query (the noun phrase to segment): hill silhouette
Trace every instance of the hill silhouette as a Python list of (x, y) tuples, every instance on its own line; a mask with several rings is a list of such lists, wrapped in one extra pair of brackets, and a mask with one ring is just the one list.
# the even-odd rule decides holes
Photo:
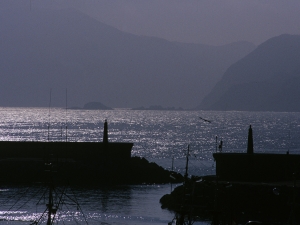
[(228, 68), (221, 79), (212, 90), (203, 100), (197, 109), (212, 110), (225, 110), (260, 111), (300, 111), (300, 99), (297, 97), (300, 96), (300, 36), (284, 34), (270, 39), (260, 45), (251, 53)]
[(171, 42), (158, 38), (133, 35), (126, 33), (104, 24), (82, 13), (72, 9), (54, 10), (39, 9), (35, 8), (31, 10), (6, 8), (5, 10), (0, 10), (0, 50), (0, 76), (2, 81), (0, 85), (0, 106), (47, 106), (49, 102), (49, 90), (52, 89), (52, 106), (65, 106), (65, 90), (68, 89), (68, 105), (82, 105), (87, 102), (100, 100), (104, 104), (116, 108), (156, 105), (190, 108), (195, 107), (199, 102), (210, 90), (229, 66), (253, 50), (256, 46), (247, 42), (240, 42), (218, 47), (195, 44), (187, 44)]

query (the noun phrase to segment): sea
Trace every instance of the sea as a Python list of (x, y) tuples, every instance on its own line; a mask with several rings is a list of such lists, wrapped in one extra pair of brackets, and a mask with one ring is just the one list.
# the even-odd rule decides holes
[[(0, 108), (0, 141), (52, 141), (85, 142), (102, 142), (104, 121), (108, 120), (108, 133), (110, 142), (133, 142), (132, 156), (143, 157), (169, 170), (173, 170), (182, 174), (186, 173), (186, 159), (189, 158), (187, 174), (199, 176), (215, 174), (215, 164), (212, 154), (217, 151), (228, 152), (246, 152), (248, 131), (250, 124), (253, 130), (254, 152), (259, 153), (300, 154), (300, 113), (284, 112), (252, 112), (230, 111), (194, 111), (138, 110), (123, 109), (107, 110), (74, 110), (59, 108)], [(173, 220), (174, 213), (166, 209), (162, 209), (159, 201), (162, 196), (169, 193), (180, 184), (141, 184), (139, 185), (126, 185), (106, 186), (94, 188), (68, 187), (59, 198), (64, 204), (60, 205), (54, 224), (63, 224), (140, 225), (158, 225), (167, 224)], [(44, 185), (32, 183), (32, 185), (20, 186), (10, 186), (0, 185), (0, 224), (31, 224), (40, 217), (42, 224), (47, 224), (42, 216), (45, 211), (48, 197)], [(211, 221), (199, 221), (193, 224), (209, 224)], [(57, 187), (57, 193), (61, 193), (63, 187)], [(222, 149), (219, 149), (219, 145), (222, 140)], [(188, 148), (191, 154), (187, 155)]]

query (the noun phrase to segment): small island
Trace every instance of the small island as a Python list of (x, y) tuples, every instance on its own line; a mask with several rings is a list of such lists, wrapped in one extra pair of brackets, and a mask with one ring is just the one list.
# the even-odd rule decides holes
[(183, 108), (179, 107), (178, 108), (172, 107), (163, 107), (160, 105), (151, 105), (153, 106), (149, 106), (148, 108), (143, 106), (130, 109), (133, 110), (165, 110), (174, 111), (172, 110), (177, 111), (175, 110), (180, 111), (184, 110)]
[(113, 108), (107, 106), (99, 102), (89, 102), (85, 104), (82, 108), (77, 106), (74, 106), (69, 109), (77, 110), (75, 109), (92, 110), (113, 110)]

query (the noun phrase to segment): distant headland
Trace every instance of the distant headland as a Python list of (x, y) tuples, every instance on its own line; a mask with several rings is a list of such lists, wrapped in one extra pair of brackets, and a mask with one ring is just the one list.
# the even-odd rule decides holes
[(107, 106), (99, 102), (89, 102), (85, 104), (82, 108), (77, 106), (70, 107), (69, 109), (73, 109), (74, 110), (78, 109), (89, 110), (113, 110), (113, 108)]
[(160, 105), (151, 105), (153, 106), (149, 106), (148, 108), (143, 106), (135, 108), (132, 108), (132, 110), (175, 110), (179, 111), (184, 110), (183, 108), (179, 107), (178, 108), (172, 107), (163, 107)]
[[(69, 109), (76, 110), (114, 110), (114, 109), (101, 103), (102, 102), (88, 102), (82, 107), (74, 106), (69, 108)], [(181, 107), (175, 108), (177, 107), (164, 107), (160, 105), (152, 105), (148, 107), (146, 107), (142, 106), (133, 108), (129, 108), (129, 109), (134, 110), (158, 110), (175, 111), (181, 111), (185, 110), (185, 109)]]

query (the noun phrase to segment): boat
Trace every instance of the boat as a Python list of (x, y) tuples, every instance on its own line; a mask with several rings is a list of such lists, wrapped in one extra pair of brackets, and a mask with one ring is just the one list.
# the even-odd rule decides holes
[[(66, 191), (67, 187), (63, 187), (59, 190), (55, 187), (54, 178), (54, 173), (58, 172), (54, 170), (56, 165), (49, 161), (45, 163), (45, 176), (47, 179), (46, 187), (47, 185), (47, 191), (45, 191), (43, 195), (40, 199), (47, 198), (48, 200), (45, 211), (38, 216), (37, 217), (30, 225), (37, 225), (45, 223), (48, 225), (58, 224), (58, 213), (59, 209), (62, 209), (64, 204), (66, 200), (66, 198), (75, 204), (77, 211), (79, 211), (84, 219), (86, 225), (88, 223), (87, 219), (81, 208), (80, 204), (78, 203), (76, 198), (68, 196), (67, 192)], [(64, 224), (63, 220), (62, 223)], [(76, 224), (78, 224), (77, 221)]]

